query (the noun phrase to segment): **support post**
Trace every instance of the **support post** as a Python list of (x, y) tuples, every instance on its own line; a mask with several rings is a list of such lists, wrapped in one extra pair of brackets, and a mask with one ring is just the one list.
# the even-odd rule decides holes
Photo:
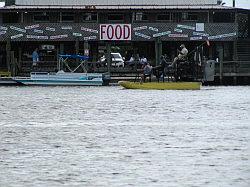
[(111, 46), (110, 42), (106, 42), (106, 57), (107, 63), (108, 73), (112, 72), (111, 71), (111, 59), (112, 61), (111, 56)]
[[(61, 60), (58, 54), (57, 65), (57, 69), (58, 71), (63, 70), (63, 65)], [(59, 53), (60, 55), (64, 54), (64, 43), (60, 43), (59, 48)]]
[(20, 45), (18, 48), (18, 55), (17, 68), (19, 70), (21, 70), (22, 64), (22, 48)]
[(75, 54), (79, 54), (79, 39), (77, 37), (75, 44)]
[(155, 55), (156, 62), (156, 66), (159, 65), (160, 58), (162, 54), (162, 42), (159, 37), (157, 37), (155, 43), (155, 53), (156, 57)]
[(11, 49), (11, 44), (10, 39), (8, 39), (6, 45), (6, 62), (8, 71), (10, 72), (11, 68), (10, 70), (11, 58), (11, 53), (10, 55)]
[(223, 60), (220, 59), (220, 83), (222, 86), (223, 82)]
[(15, 76), (16, 67), (14, 66), (16, 66), (15, 62), (14, 51), (11, 51), (10, 54), (10, 68), (11, 76)]

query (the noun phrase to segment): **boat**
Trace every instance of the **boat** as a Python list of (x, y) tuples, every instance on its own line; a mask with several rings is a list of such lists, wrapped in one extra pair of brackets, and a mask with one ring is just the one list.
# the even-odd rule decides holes
[(60, 71), (56, 73), (40, 72), (32, 72), (30, 73), (30, 77), (14, 77), (13, 80), (24, 85), (40, 85), (45, 86), (49, 85), (58, 86), (101, 86), (106, 84), (108, 79), (105, 74), (95, 73), (73, 73)]
[[(86, 69), (84, 67), (84, 63), (89, 58), (85, 56), (75, 55), (62, 55), (58, 56), (60, 57), (58, 65), (58, 69), (62, 69), (62, 64), (64, 63), (69, 71), (70, 72), (65, 72), (61, 70), (57, 72), (32, 72), (30, 73), (30, 77), (14, 77), (13, 80), (24, 85), (37, 85), (46, 86), (50, 85), (57, 86), (97, 86), (108, 85), (110, 79), (110, 75), (107, 73), (87, 73)], [(73, 71), (70, 67), (67, 62), (68, 58), (75, 59), (79, 59), (80, 61), (80, 65), (78, 65)], [(76, 73), (76, 70), (80, 68), (80, 67), (84, 68), (84, 73)]]
[(137, 82), (123, 81), (119, 81), (118, 84), (123, 87), (127, 89), (134, 89), (151, 90), (200, 90), (201, 86), (201, 83), (199, 82), (151, 82), (143, 83)]

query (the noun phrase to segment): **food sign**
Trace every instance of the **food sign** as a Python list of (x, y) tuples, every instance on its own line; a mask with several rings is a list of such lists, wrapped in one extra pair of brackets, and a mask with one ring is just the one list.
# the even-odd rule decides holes
[(132, 36), (131, 28), (131, 24), (100, 24), (100, 40), (131, 40), (131, 34)]

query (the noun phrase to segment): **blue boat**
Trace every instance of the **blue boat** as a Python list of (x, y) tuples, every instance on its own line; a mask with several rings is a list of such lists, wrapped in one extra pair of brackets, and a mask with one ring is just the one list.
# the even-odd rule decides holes
[[(59, 58), (58, 69), (61, 69), (63, 63), (65, 64), (67, 68), (70, 72), (65, 72), (61, 70), (56, 73), (54, 72), (50, 73), (46, 72), (32, 72), (30, 73), (30, 77), (14, 77), (13, 80), (24, 85), (37, 85), (46, 86), (50, 85), (55, 86), (100, 86), (109, 84), (110, 76), (108, 73), (87, 73), (85, 69), (84, 69), (85, 73), (76, 73), (75, 71), (80, 67), (84, 68), (84, 62), (89, 58), (85, 56), (75, 55), (59, 55), (60, 59)], [(76, 67), (73, 71), (68, 64), (67, 61), (69, 58), (74, 59), (79, 59), (80, 61), (80, 65)]]

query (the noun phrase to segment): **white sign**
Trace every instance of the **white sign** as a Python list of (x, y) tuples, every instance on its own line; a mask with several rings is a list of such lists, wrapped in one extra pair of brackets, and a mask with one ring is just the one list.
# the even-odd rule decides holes
[(89, 49), (85, 49), (84, 51), (84, 55), (88, 56), (89, 54)]
[(100, 24), (100, 40), (131, 40), (131, 34), (132, 36), (131, 28), (131, 24)]
[(43, 34), (44, 33), (43, 30), (35, 29), (34, 28), (33, 32)]
[(190, 37), (190, 40), (193, 41), (198, 40), (202, 40), (204, 38), (200, 37)]
[(61, 29), (64, 30), (72, 30), (72, 26), (62, 26)]
[(209, 35), (210, 34), (196, 32), (193, 32), (193, 35), (196, 36), (208, 37)]
[(229, 37), (233, 37), (237, 35), (237, 33), (230, 33), (226, 34), (218, 35), (208, 37), (209, 40), (216, 39), (225, 38)]
[(26, 30), (24, 29), (18, 28), (20, 27), (10, 26), (10, 29), (15, 30), (21, 32), (26, 33)]
[(0, 26), (0, 30), (8, 31), (7, 30), (9, 29), (6, 27)]
[(50, 36), (50, 39), (58, 39), (67, 38), (69, 36), (66, 34), (64, 35), (60, 35)]
[(87, 37), (84, 37), (84, 40), (93, 40), (97, 39), (97, 36), (91, 36)]
[(6, 31), (0, 31), (0, 35), (2, 35), (6, 34)]
[(169, 37), (176, 38), (187, 38), (189, 36), (186, 34), (169, 34)]
[(15, 39), (18, 38), (23, 37), (23, 34), (19, 34), (17, 35), (11, 36), (11, 39)]
[(140, 26), (142, 27), (137, 27), (133, 28), (134, 31), (138, 31), (147, 29), (149, 27), (145, 26)]
[(196, 23), (196, 31), (201, 32), (205, 31), (204, 30), (204, 23)]
[(184, 32), (183, 31), (183, 30), (175, 28), (174, 31), (180, 33)]
[(135, 35), (146, 39), (151, 39), (151, 37), (147, 35), (137, 32), (135, 32)]
[(192, 26), (187, 25), (183, 25), (179, 24), (178, 23), (177, 28), (179, 28), (191, 30), (195, 30), (196, 28)]
[(158, 28), (150, 27), (147, 29), (157, 32), (159, 31)]
[(25, 29), (27, 30), (32, 29), (40, 27), (40, 25), (38, 24), (34, 25), (26, 26)]
[(45, 39), (46, 40), (50, 38), (47, 36), (42, 36), (30, 35), (25, 36), (28, 38), (26, 39)]
[(81, 28), (82, 32), (83, 31), (95, 33), (98, 33), (98, 31), (93, 29), (82, 27)]
[(163, 36), (171, 34), (171, 31), (166, 31), (168, 32), (163, 32), (154, 34), (153, 37), (156, 37)]
[(73, 33), (73, 36), (80, 37), (83, 35), (80, 33)]
[(56, 29), (55, 28), (47, 27), (46, 28), (47, 31), (55, 32)]

